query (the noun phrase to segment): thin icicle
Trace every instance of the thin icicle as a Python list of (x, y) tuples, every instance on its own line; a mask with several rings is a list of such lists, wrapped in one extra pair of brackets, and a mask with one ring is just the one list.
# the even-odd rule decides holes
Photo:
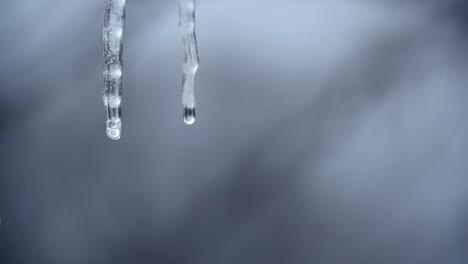
[(125, 21), (125, 10), (126, 0), (107, 0), (105, 14), (103, 34), (104, 46), (104, 71), (103, 71), (105, 82), (103, 93), (103, 99), (107, 115), (106, 126), (106, 132), (109, 138), (117, 141), (121, 135), (121, 115), (122, 109), (121, 105), (122, 97), (122, 74), (123, 70), (122, 61), (122, 55), (123, 45), (122, 41)]
[(195, 16), (196, 0), (179, 0), (179, 31), (183, 44), (184, 50), (182, 87), (182, 101), (184, 108), (183, 116), (185, 123), (190, 125), (194, 123), (196, 115), (195, 110), (195, 102), (194, 89), (195, 77), (199, 64), (199, 60), (197, 42), (195, 31)]

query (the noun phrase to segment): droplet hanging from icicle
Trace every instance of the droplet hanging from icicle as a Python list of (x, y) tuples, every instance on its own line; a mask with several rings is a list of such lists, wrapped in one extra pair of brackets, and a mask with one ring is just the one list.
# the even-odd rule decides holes
[(195, 108), (195, 98), (194, 91), (195, 77), (199, 64), (199, 59), (196, 35), (195, 32), (195, 18), (196, 0), (179, 0), (179, 33), (182, 40), (184, 51), (184, 56), (182, 68), (183, 72), (182, 85), (182, 97), (184, 122), (189, 125), (194, 124), (196, 115)]
[(109, 138), (117, 141), (121, 135), (121, 128), (122, 124), (121, 120), (122, 106), (122, 79), (123, 67), (122, 63), (123, 41), (123, 34), (125, 22), (125, 12), (126, 0), (107, 0), (105, 12), (103, 35), (104, 47), (104, 80), (103, 100), (107, 115), (106, 126), (106, 132)]

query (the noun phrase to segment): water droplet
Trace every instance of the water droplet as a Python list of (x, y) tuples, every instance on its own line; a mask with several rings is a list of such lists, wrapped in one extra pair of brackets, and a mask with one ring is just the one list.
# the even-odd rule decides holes
[(106, 131), (109, 138), (114, 140), (118, 140), (120, 139), (120, 135), (121, 133), (120, 129), (107, 128), (107, 130)]
[(109, 121), (107, 121), (107, 125), (106, 132), (109, 138), (113, 140), (117, 140), (120, 139), (121, 135), (121, 123), (120, 119), (113, 119)]
[(187, 125), (191, 125), (195, 123), (196, 118), (196, 114), (195, 109), (196, 108), (186, 107), (185, 106), (183, 115), (184, 121)]

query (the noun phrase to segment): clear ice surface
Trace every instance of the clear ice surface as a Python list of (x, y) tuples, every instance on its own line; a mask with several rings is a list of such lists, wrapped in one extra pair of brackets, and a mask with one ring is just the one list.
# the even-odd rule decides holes
[(106, 111), (107, 118), (106, 123), (106, 132), (108, 137), (114, 140), (118, 140), (121, 136), (122, 90), (122, 74), (123, 70), (122, 61), (123, 42), (122, 42), (125, 20), (125, 10), (126, 0), (107, 0), (105, 14), (103, 34), (104, 48), (104, 70), (103, 68), (104, 81), (103, 100)]
[(195, 32), (195, 16), (196, 0), (179, 0), (179, 33), (182, 40), (184, 52), (184, 56), (182, 68), (183, 72), (182, 85), (182, 101), (184, 108), (183, 112), (184, 122), (189, 125), (194, 124), (196, 115), (195, 110), (195, 100), (194, 91), (195, 77), (199, 64), (199, 59), (196, 35)]

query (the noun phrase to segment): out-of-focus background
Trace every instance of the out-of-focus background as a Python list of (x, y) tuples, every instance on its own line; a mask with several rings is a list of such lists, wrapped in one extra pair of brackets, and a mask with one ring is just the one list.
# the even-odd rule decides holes
[(122, 264), (126, 263), (217, 264), (318, 264), (468, 263), (468, 5), (466, 1), (384, 1), (198, 0), (197, 27), (201, 64), (196, 81), (198, 123), (190, 127), (183, 125), (180, 97), (182, 49), (177, 30), (178, 9), (177, 0), (128, 0), (124, 53), (124, 119), (122, 139), (116, 143), (106, 138), (102, 98), (102, 29), (105, 0), (1, 0), (0, 11), (0, 264)]

